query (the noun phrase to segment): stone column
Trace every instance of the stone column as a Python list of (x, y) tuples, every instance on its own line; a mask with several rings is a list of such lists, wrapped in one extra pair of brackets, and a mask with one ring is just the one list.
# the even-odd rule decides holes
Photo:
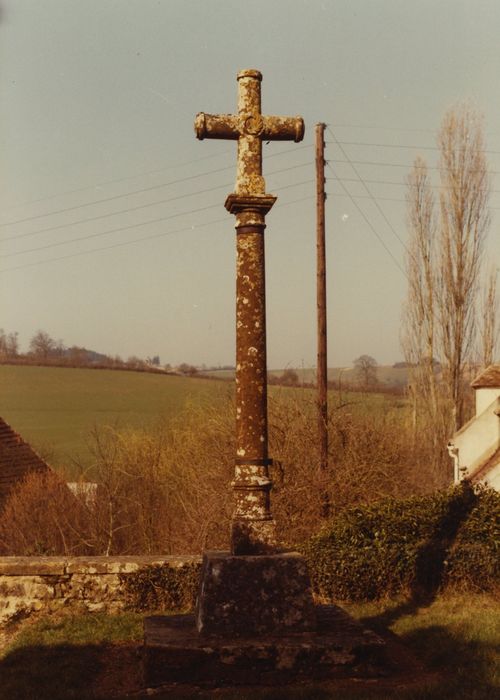
[(237, 248), (236, 317), (236, 430), (237, 442), (234, 487), (235, 503), (231, 532), (231, 550), (233, 554), (257, 554), (268, 553), (276, 547), (275, 526), (270, 509), (270, 495), (271, 483), (269, 473), (267, 409), (266, 319), (265, 314), (265, 268), (264, 245), (265, 214), (272, 208), (276, 198), (270, 195), (255, 196), (231, 194), (226, 201), (226, 209), (236, 216)]

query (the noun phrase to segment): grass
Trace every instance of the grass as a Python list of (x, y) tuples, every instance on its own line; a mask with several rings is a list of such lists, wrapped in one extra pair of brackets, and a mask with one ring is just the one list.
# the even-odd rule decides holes
[(162, 417), (169, 417), (179, 412), (188, 401), (213, 401), (227, 395), (228, 386), (223, 383), (200, 379), (120, 371), (26, 366), (0, 366), (0, 415), (56, 468), (69, 467), (76, 462), (87, 466), (91, 458), (87, 442), (89, 433), (95, 425), (111, 425), (119, 427), (141, 427), (150, 425)]
[[(377, 630), (389, 629), (397, 633), (407, 646), (417, 654), (428, 670), (440, 672), (431, 682), (406, 689), (386, 686), (382, 689), (361, 687), (356, 688), (356, 683), (339, 683), (304, 684), (274, 689), (247, 689), (218, 691), (217, 696), (242, 700), (327, 700), (382, 700), (388, 697), (409, 700), (484, 700), (496, 697), (500, 687), (498, 667), (498, 648), (500, 640), (500, 610), (497, 601), (486, 595), (449, 595), (438, 597), (430, 606), (417, 608), (405, 601), (389, 601), (348, 606), (349, 612)], [(66, 615), (41, 618), (34, 623), (27, 623), (0, 658), (0, 699), (23, 698), (49, 699), (94, 697), (90, 688), (95, 678), (101, 678), (108, 695), (119, 686), (126, 690), (126, 682), (138, 683), (137, 669), (140, 665), (139, 644), (142, 634), (142, 617), (136, 614), (108, 615)], [(113, 648), (122, 654), (121, 666), (115, 662), (114, 671), (110, 670), (109, 661)], [(179, 697), (170, 691), (166, 694), (154, 695), (157, 699)], [(195, 695), (208, 699), (214, 696), (209, 692)], [(108, 670), (103, 660), (104, 649), (107, 655)], [(185, 692), (182, 697), (193, 697)]]
[(452, 700), (479, 700), (495, 697), (500, 691), (500, 606), (497, 599), (487, 595), (444, 595), (425, 607), (417, 607), (403, 601), (350, 605), (348, 610), (374, 629), (389, 629), (399, 636), (418, 657), (430, 671), (442, 672), (444, 676), (442, 681), (417, 690), (411, 690), (396, 696), (410, 700), (438, 700), (445, 698)]

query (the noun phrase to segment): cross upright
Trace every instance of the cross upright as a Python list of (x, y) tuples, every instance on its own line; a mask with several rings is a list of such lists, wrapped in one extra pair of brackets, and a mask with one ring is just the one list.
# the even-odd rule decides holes
[(235, 503), (231, 531), (231, 552), (237, 555), (265, 554), (273, 551), (276, 545), (275, 528), (270, 508), (270, 492), (272, 484), (269, 475), (267, 404), (267, 388), (264, 239), (265, 217), (277, 198), (265, 192), (265, 183), (262, 173), (262, 140), (286, 140), (301, 141), (304, 133), (304, 123), (301, 117), (263, 116), (261, 112), (261, 72), (251, 69), (238, 72), (238, 114), (215, 115), (200, 113), (195, 118), (195, 132), (199, 139), (210, 138), (238, 140), (237, 174), (235, 192), (227, 196), (225, 208), (236, 216), (237, 250), (236, 313), (236, 461), (234, 482)]

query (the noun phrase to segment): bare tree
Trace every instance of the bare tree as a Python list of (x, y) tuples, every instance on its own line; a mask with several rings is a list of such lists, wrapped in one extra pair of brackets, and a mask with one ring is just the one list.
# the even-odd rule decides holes
[(377, 374), (377, 361), (371, 356), (365, 354), (360, 356), (354, 360), (355, 375), (359, 383), (367, 387), (375, 385), (378, 381)]
[(440, 253), (439, 268), (438, 312), (445, 385), (452, 406), (453, 426), (456, 431), (462, 424), (464, 417), (464, 373), (467, 363), (471, 360), (477, 336), (476, 315), (484, 242), (490, 221), (488, 206), (490, 188), (489, 184), (481, 119), (469, 106), (463, 106), (450, 110), (445, 116), (438, 137), (441, 155), (439, 164), (441, 181), (440, 202), (441, 220), (439, 242)]
[(39, 329), (30, 340), (29, 349), (32, 354), (41, 359), (46, 359), (53, 354), (57, 346), (56, 341), (45, 331)]
[[(417, 392), (422, 399), (421, 403), (427, 411), (435, 442), (438, 432), (456, 430), (464, 421), (465, 372), (472, 364), (474, 349), (477, 345), (478, 327), (476, 322), (484, 241), (490, 222), (488, 208), (489, 186), (481, 119), (471, 108), (465, 105), (450, 110), (445, 116), (438, 135), (440, 187), (438, 218), (424, 160), (418, 158), (408, 179), (407, 207), (410, 238), (407, 260), (408, 294), (404, 312), (402, 342), (406, 360), (412, 365), (412, 391)], [(440, 359), (442, 374), (440, 383), (436, 382), (435, 357)], [(417, 400), (414, 396), (414, 424), (418, 415)]]
[(0, 358), (14, 358), (18, 356), (19, 352), (18, 334), (17, 332), (13, 332), (6, 334), (4, 330), (0, 328)]
[(483, 294), (481, 320), (481, 359), (483, 367), (487, 367), (494, 362), (500, 329), (498, 320), (497, 269), (492, 268), (487, 279)]
[(435, 205), (426, 164), (422, 158), (418, 156), (408, 177), (407, 204), (407, 216), (410, 235), (406, 264), (408, 283), (408, 291), (403, 317), (402, 344), (405, 358), (410, 367), (409, 376), (409, 391), (413, 409), (413, 435), (416, 440), (419, 413), (423, 413), (434, 422), (437, 418), (438, 408), (435, 367), (436, 339), (435, 279), (436, 229)]

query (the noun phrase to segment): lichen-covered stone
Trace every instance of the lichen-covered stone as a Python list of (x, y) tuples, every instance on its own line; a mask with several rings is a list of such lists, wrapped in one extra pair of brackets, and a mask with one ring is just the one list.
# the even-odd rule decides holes
[(317, 606), (318, 625), (316, 631), (275, 634), (263, 633), (258, 636), (236, 636), (229, 634), (209, 637), (197, 633), (193, 616), (185, 615), (145, 618), (145, 681), (151, 686), (167, 683), (195, 683), (217, 685), (245, 685), (289, 683), (292, 678), (313, 679), (353, 676), (358, 677), (377, 677), (394, 671), (388, 662), (387, 647), (383, 639), (373, 632), (364, 628), (336, 606)]
[(293, 552), (271, 555), (249, 556), (234, 556), (225, 552), (207, 552), (204, 557), (195, 616), (198, 631), (204, 635), (232, 634), (250, 636), (265, 633), (286, 633), (313, 630), (316, 622), (309, 578), (305, 562), (300, 554)]

